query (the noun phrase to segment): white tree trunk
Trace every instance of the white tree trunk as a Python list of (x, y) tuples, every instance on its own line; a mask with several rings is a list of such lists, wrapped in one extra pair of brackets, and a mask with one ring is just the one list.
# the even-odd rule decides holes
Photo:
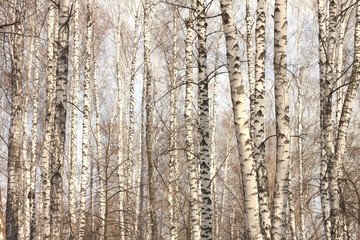
[(45, 131), (43, 147), (42, 162), (41, 176), (42, 180), (42, 190), (43, 192), (42, 197), (43, 209), (42, 213), (43, 219), (43, 240), (51, 239), (50, 204), (50, 193), (51, 189), (50, 180), (50, 161), (53, 150), (52, 145), (52, 139), (54, 123), (55, 111), (56, 82), (56, 65), (54, 53), (55, 39), (54, 29), (55, 25), (55, 5), (52, 3), (50, 3), (47, 24), (48, 30), (47, 37), (48, 41), (47, 52), (47, 67), (46, 71), (47, 85), (47, 104), (46, 102), (47, 110), (47, 114), (45, 122)]
[(80, 54), (80, 25), (79, 21), (80, 13), (80, 5), (79, 0), (75, 0), (74, 5), (74, 21), (73, 54), (73, 72), (71, 94), (71, 127), (70, 153), (69, 172), (69, 204), (70, 226), (70, 239), (75, 239), (75, 236), (77, 236), (76, 220), (76, 199), (77, 173), (76, 169), (78, 158), (77, 154), (78, 130), (78, 107), (79, 103), (78, 98), (79, 87), (80, 77), (80, 60), (79, 62)]
[(260, 229), (258, 195), (255, 168), (255, 163), (253, 157), (253, 151), (248, 121), (246, 111), (244, 88), (240, 71), (239, 45), (236, 39), (236, 33), (234, 21), (233, 9), (231, 0), (220, 0), (221, 5), (224, 31), (226, 40), (227, 58), (231, 91), (232, 101), (233, 105), (234, 119), (237, 141), (239, 158), (241, 166), (242, 176), (242, 181), (244, 189), (245, 212), (246, 232), (248, 239), (262, 239), (262, 235)]
[(354, 47), (355, 51), (354, 56), (354, 64), (349, 86), (346, 93), (339, 122), (338, 130), (335, 145), (335, 153), (333, 159), (330, 160), (329, 166), (330, 170), (329, 173), (330, 183), (331, 207), (332, 229), (331, 233), (332, 239), (337, 240), (343, 239), (344, 229), (344, 223), (341, 215), (344, 214), (340, 206), (341, 197), (340, 188), (340, 178), (342, 175), (342, 168), (341, 161), (344, 156), (346, 145), (346, 141), (347, 131), (349, 126), (354, 99), (355, 99), (358, 91), (360, 78), (359, 76), (360, 70), (360, 4), (356, 2), (356, 19)]
[(265, 97), (265, 63), (266, 57), (265, 38), (266, 16), (265, 12), (266, 6), (266, 0), (258, 0), (257, 9), (256, 30), (255, 28), (256, 42), (255, 74), (256, 83), (255, 81), (254, 100), (254, 128), (254, 159), (257, 166), (257, 176), (259, 200), (260, 222), (261, 231), (264, 239), (266, 240), (270, 240), (271, 236), (271, 221), (269, 207), (269, 196), (267, 167), (265, 160), (265, 133), (264, 126), (265, 118), (264, 120)]
[(324, 124), (325, 110), (324, 106), (325, 102), (324, 100), (325, 96), (324, 86), (326, 79), (326, 56), (325, 52), (326, 44), (325, 45), (327, 34), (327, 23), (326, 4), (324, 0), (318, 0), (318, 10), (319, 32), (319, 56), (320, 78), (320, 117), (321, 139), (321, 160), (320, 181), (320, 185), (321, 201), (324, 224), (325, 235), (327, 240), (332, 239), (330, 234), (331, 230), (330, 211), (330, 196), (328, 188), (329, 184), (328, 175), (327, 173), (328, 159), (326, 155), (325, 144), (325, 128)]
[(275, 11), (274, 15), (275, 27), (274, 39), (275, 51), (274, 61), (275, 79), (275, 102), (276, 124), (276, 176), (274, 192), (273, 217), (272, 220), (272, 236), (274, 240), (281, 239), (285, 239), (286, 235), (286, 217), (289, 188), (290, 156), (290, 131), (289, 126), (290, 122), (288, 96), (288, 89), (289, 83), (287, 79), (287, 58), (286, 54), (287, 44), (287, 0), (277, 0), (275, 3)]
[[(178, 74), (176, 62), (177, 56), (177, 31), (178, 11), (177, 7), (173, 7), (173, 44), (171, 65), (170, 76), (170, 149), (169, 172), (169, 194), (168, 199), (170, 207), (170, 240), (178, 240), (178, 223), (179, 219), (178, 212), (178, 185), (177, 180), (178, 176), (177, 147), (176, 140), (177, 142), (177, 101), (176, 97), (178, 93), (176, 86), (177, 86), (177, 74)], [(179, 1), (175, 1), (176, 6)]]
[(150, 45), (149, 40), (150, 34), (149, 30), (150, 8), (150, 0), (145, 0), (144, 9), (144, 74), (144, 79), (146, 83), (145, 95), (146, 103), (145, 109), (146, 111), (145, 137), (146, 145), (146, 154), (148, 165), (148, 181), (149, 203), (150, 231), (150, 235), (152, 240), (156, 240), (158, 237), (158, 232), (156, 212), (155, 186), (154, 177), (155, 163), (153, 157), (153, 119), (153, 109), (154, 105), (153, 98), (153, 85), (151, 73), (150, 50)]
[(189, 14), (188, 20), (186, 23), (187, 30), (186, 39), (185, 60), (186, 64), (186, 83), (185, 106), (185, 110), (184, 117), (185, 115), (186, 138), (186, 154), (188, 163), (190, 184), (190, 215), (191, 239), (196, 240), (200, 240), (200, 231), (199, 200), (199, 193), (197, 173), (198, 170), (196, 160), (194, 157), (194, 151), (193, 130), (194, 132), (193, 109), (192, 105), (193, 97), (193, 86), (194, 82), (193, 75), (193, 45), (192, 47), (193, 39), (193, 31), (195, 15), (194, 9), (196, 8), (196, 2), (197, 1), (193, 0)]
[[(39, 211), (37, 211), (35, 199), (36, 197), (35, 190), (36, 174), (36, 167), (38, 163), (37, 159), (38, 135), (38, 110), (40, 83), (40, 74), (39, 70), (40, 62), (40, 58), (39, 39), (35, 37), (35, 57), (34, 64), (35, 68), (34, 71), (33, 94), (33, 114), (31, 136), (32, 137), (31, 146), (31, 156), (30, 179), (30, 191), (29, 189), (30, 197), (30, 240), (35, 239), (37, 234), (41, 232), (39, 228), (36, 224), (36, 217)], [(36, 29), (36, 35), (38, 36), (39, 32)], [(37, 6), (36, 7), (36, 11), (38, 11)], [(39, 198), (42, 196), (36, 196)]]
[[(23, 61), (22, 57), (23, 47), (23, 39), (22, 35), (23, 33), (21, 24), (17, 24), (13, 26), (12, 31), (17, 34), (14, 34), (10, 37), (11, 48), (12, 46), (11, 53), (12, 62), (11, 69), (11, 116), (9, 134), (8, 150), (7, 181), (6, 221), (6, 238), (10, 240), (18, 240), (19, 222), (19, 210), (20, 205), (19, 198), (19, 184), (21, 169), (21, 137), (22, 115), (21, 95), (22, 87), (22, 79), (23, 75), (22, 71)], [(14, 9), (10, 13), (13, 17), (13, 21), (19, 21), (22, 13), (18, 2), (12, 1)]]
[(92, 9), (90, 0), (87, 0), (87, 14), (86, 49), (85, 67), (84, 86), (84, 100), (83, 121), (82, 158), (81, 180), (80, 199), (79, 236), (79, 240), (83, 240), (85, 236), (86, 218), (86, 197), (88, 177), (89, 151), (89, 136), (88, 138), (89, 130), (90, 92), (91, 64), (93, 55), (92, 54), (92, 48), (93, 40), (92, 42), (93, 28)]
[(201, 204), (201, 239), (212, 239), (212, 207), (211, 190), (210, 167), (211, 164), (210, 159), (210, 141), (209, 143), (210, 135), (210, 127), (209, 104), (208, 87), (207, 64), (206, 34), (206, 24), (205, 0), (197, 0), (197, 25), (198, 47), (198, 95), (199, 117), (199, 145), (200, 165)]

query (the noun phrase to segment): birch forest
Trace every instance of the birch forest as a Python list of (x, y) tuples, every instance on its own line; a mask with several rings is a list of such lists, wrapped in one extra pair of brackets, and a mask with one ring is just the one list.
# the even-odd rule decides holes
[(360, 0), (53, 0), (0, 0), (0, 240), (360, 240), (360, 98), (359, 94), (360, 69)]

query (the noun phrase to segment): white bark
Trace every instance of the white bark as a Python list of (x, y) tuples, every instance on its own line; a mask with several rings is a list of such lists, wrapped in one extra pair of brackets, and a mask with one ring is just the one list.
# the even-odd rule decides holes
[(200, 228), (199, 205), (199, 193), (197, 173), (198, 169), (196, 161), (194, 157), (194, 148), (193, 133), (194, 129), (193, 110), (192, 104), (193, 98), (193, 86), (194, 82), (193, 75), (193, 45), (192, 47), (193, 39), (193, 31), (195, 16), (195, 12), (191, 9), (196, 9), (196, 2), (197, 1), (193, 0), (186, 25), (187, 29), (186, 40), (185, 58), (186, 64), (186, 85), (185, 108), (185, 112), (186, 142), (186, 154), (188, 163), (190, 184), (190, 213), (191, 239), (196, 240), (200, 240)]
[(255, 28), (256, 40), (256, 48), (255, 71), (255, 78), (256, 80), (254, 94), (254, 129), (254, 159), (257, 166), (257, 176), (259, 200), (260, 222), (261, 231), (264, 239), (266, 240), (270, 240), (271, 236), (271, 221), (269, 207), (269, 196), (267, 167), (265, 160), (265, 133), (264, 126), (265, 118), (264, 120), (265, 98), (265, 62), (266, 58), (265, 37), (266, 18), (265, 14), (266, 4), (266, 0), (258, 0), (257, 9), (256, 30)]
[(93, 40), (92, 42), (93, 28), (92, 9), (90, 0), (87, 0), (87, 20), (86, 43), (86, 56), (85, 65), (84, 88), (84, 99), (83, 122), (82, 158), (81, 180), (80, 199), (79, 236), (79, 240), (83, 240), (85, 236), (86, 218), (86, 197), (88, 177), (89, 151), (89, 136), (88, 138), (89, 130), (89, 122), (90, 100), (90, 79), (92, 56), (92, 48)]
[(239, 45), (236, 39), (236, 34), (232, 4), (232, 0), (220, 0), (221, 5), (223, 24), (226, 42), (228, 68), (229, 70), (229, 76), (234, 115), (234, 119), (237, 141), (239, 158), (241, 166), (242, 176), (242, 181), (244, 188), (245, 220), (246, 224), (246, 233), (248, 239), (262, 239), (262, 235), (260, 229), (258, 195), (255, 168), (255, 163), (253, 157), (253, 151), (248, 121), (246, 111), (244, 88), (240, 71)]
[(121, 32), (120, 28), (121, 24), (121, 9), (119, 6), (119, 11), (118, 26), (116, 30), (116, 75), (118, 88), (116, 105), (118, 112), (118, 130), (119, 128), (118, 137), (118, 141), (117, 164), (119, 187), (119, 196), (120, 234), (120, 240), (124, 240), (127, 235), (126, 230), (129, 226), (125, 226), (128, 222), (126, 216), (126, 188), (129, 187), (126, 183), (130, 176), (127, 176), (125, 172), (126, 168), (125, 165), (130, 163), (124, 163), (123, 150), (123, 115), (122, 103), (123, 99), (123, 85), (121, 77)]
[(42, 197), (43, 209), (42, 213), (43, 219), (43, 240), (51, 239), (50, 206), (50, 162), (51, 156), (53, 152), (52, 145), (52, 138), (54, 123), (55, 112), (56, 80), (56, 65), (54, 53), (55, 39), (54, 31), (55, 23), (55, 7), (54, 3), (50, 3), (47, 23), (48, 29), (47, 37), (48, 41), (47, 52), (47, 67), (46, 71), (47, 85), (47, 104), (46, 102), (47, 110), (47, 114), (45, 122), (45, 133), (43, 146), (41, 175), (42, 181)]
[[(179, 219), (178, 212), (178, 187), (177, 182), (178, 174), (177, 145), (176, 143), (177, 139), (177, 101), (176, 96), (179, 93), (176, 91), (177, 79), (177, 67), (176, 63), (177, 55), (177, 31), (178, 11), (177, 7), (174, 7), (173, 12), (173, 39), (172, 60), (170, 74), (170, 149), (169, 172), (169, 194), (168, 199), (170, 207), (170, 240), (177, 240), (179, 236), (178, 235), (178, 223)], [(176, 6), (179, 1), (175, 1)]]
[(154, 105), (153, 100), (153, 82), (151, 74), (150, 49), (150, 34), (149, 30), (150, 8), (150, 0), (145, 0), (144, 9), (144, 74), (144, 79), (146, 84), (145, 93), (146, 104), (145, 108), (146, 114), (145, 134), (146, 148), (146, 154), (148, 165), (148, 181), (149, 203), (150, 231), (150, 235), (152, 240), (156, 240), (158, 237), (158, 232), (156, 212), (155, 188), (154, 175), (155, 165), (153, 157), (153, 119), (153, 109)]
[(329, 173), (330, 182), (331, 208), (332, 227), (331, 232), (332, 239), (337, 240), (343, 239), (344, 229), (344, 223), (342, 219), (342, 214), (344, 214), (340, 206), (341, 197), (340, 188), (340, 178), (342, 175), (342, 168), (341, 161), (344, 156), (346, 145), (347, 130), (349, 126), (354, 100), (358, 92), (360, 77), (359, 78), (360, 68), (360, 4), (356, 2), (356, 20), (354, 46), (355, 51), (354, 56), (354, 64), (349, 86), (346, 93), (339, 122), (338, 130), (335, 145), (335, 151), (333, 159), (330, 160), (329, 165), (330, 170)]
[(205, 0), (197, 0), (197, 25), (198, 47), (198, 95), (199, 117), (199, 145), (200, 165), (201, 204), (201, 238), (205, 240), (208, 239), (212, 239), (212, 204), (210, 170), (210, 150), (209, 146), (210, 130), (209, 102), (208, 89), (207, 62), (206, 35), (206, 24)]
[(70, 153), (69, 172), (69, 204), (70, 226), (70, 239), (74, 239), (77, 234), (76, 223), (76, 199), (77, 173), (76, 169), (78, 157), (77, 155), (78, 129), (78, 110), (77, 108), (79, 104), (78, 98), (80, 75), (80, 60), (79, 62), (80, 54), (80, 25), (79, 21), (80, 13), (80, 5), (79, 0), (75, 0), (74, 5), (74, 22), (73, 53), (73, 72), (71, 94), (71, 127)]
[(274, 41), (275, 49), (274, 63), (275, 75), (275, 102), (276, 124), (276, 176), (274, 192), (273, 217), (272, 220), (272, 236), (274, 240), (281, 239), (285, 239), (286, 235), (286, 208), (288, 199), (290, 162), (290, 133), (289, 124), (290, 122), (288, 96), (288, 89), (289, 83), (287, 79), (287, 64), (286, 60), (287, 36), (287, 0), (276, 0), (274, 17), (275, 25)]
[(6, 240), (6, 236), (5, 229), (6, 229), (5, 225), (5, 221), (3, 211), (2, 198), (1, 189), (0, 192), (0, 240)]
[[(30, 237), (29, 235), (30, 240), (35, 239), (39, 232), (41, 232), (39, 228), (36, 223), (37, 214), (39, 214), (37, 210), (36, 205), (35, 198), (41, 198), (41, 196), (35, 196), (36, 168), (38, 163), (37, 159), (38, 135), (38, 110), (40, 83), (40, 48), (39, 39), (37, 36), (34, 40), (35, 48), (34, 70), (33, 91), (33, 111), (32, 116), (33, 114), (31, 134), (32, 139), (31, 144), (31, 151), (30, 182), (30, 188), (29, 192), (30, 202)], [(39, 32), (38, 27), (35, 27), (35, 35), (38, 36)], [(39, 11), (38, 9), (38, 5), (35, 6), (35, 12)], [(37, 19), (38, 14), (35, 18)]]
[(34, 38), (30, 38), (29, 49), (27, 57), (26, 70), (26, 76), (24, 94), (23, 112), (22, 131), (23, 131), (22, 146), (21, 160), (23, 165), (23, 182), (22, 180), (23, 188), (23, 198), (21, 202), (23, 203), (22, 223), (20, 227), (19, 235), (19, 239), (29, 239), (30, 235), (30, 219), (31, 215), (30, 204), (30, 175), (31, 161), (28, 156), (28, 135), (27, 131), (28, 125), (28, 116), (29, 94), (30, 84), (32, 76), (32, 65), (34, 46)]
[[(23, 61), (22, 57), (23, 45), (22, 28), (21, 24), (14, 25), (12, 31), (17, 34), (12, 34), (10, 41), (12, 47), (11, 52), (12, 63), (11, 68), (11, 116), (9, 133), (8, 154), (8, 163), (7, 168), (8, 172), (6, 211), (6, 238), (10, 240), (18, 240), (19, 222), (19, 210), (20, 205), (19, 200), (19, 183), (21, 171), (21, 135), (22, 113), (21, 99), (22, 83), (22, 69)], [(20, 15), (22, 12), (18, 3), (14, 2), (13, 8), (10, 13), (15, 21), (20, 21)]]
[(330, 211), (330, 197), (328, 189), (329, 183), (327, 171), (328, 159), (326, 155), (325, 144), (325, 125), (324, 127), (325, 109), (324, 107), (325, 103), (324, 99), (325, 97), (324, 86), (326, 79), (326, 53), (325, 55), (327, 28), (326, 9), (326, 5), (324, 0), (318, 0), (318, 9), (319, 31), (319, 56), (320, 78), (320, 117), (321, 139), (321, 162), (320, 181), (320, 185), (321, 201), (324, 224), (325, 235), (327, 240), (332, 239), (330, 234), (331, 230)]

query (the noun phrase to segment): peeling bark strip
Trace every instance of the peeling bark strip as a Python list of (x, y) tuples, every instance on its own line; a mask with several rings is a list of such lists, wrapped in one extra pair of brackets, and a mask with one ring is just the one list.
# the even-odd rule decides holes
[(247, 238), (252, 240), (257, 239), (262, 239), (259, 221), (259, 210), (257, 184), (255, 170), (255, 165), (253, 157), (253, 152), (249, 126), (247, 119), (245, 100), (245, 96), (240, 69), (239, 45), (236, 39), (236, 31), (234, 21), (233, 9), (231, 0), (220, 0), (221, 5), (223, 24), (226, 42), (227, 58), (232, 101), (233, 105), (234, 119), (238, 148), (239, 159), (241, 164), (242, 178), (244, 189), (245, 213), (246, 230)]
[(144, 68), (144, 75), (146, 86), (145, 96), (146, 100), (146, 123), (145, 130), (146, 134), (145, 138), (146, 142), (146, 153), (148, 165), (148, 180), (149, 202), (150, 228), (151, 234), (151, 240), (155, 240), (158, 239), (158, 233), (156, 211), (155, 186), (154, 177), (155, 163), (153, 157), (153, 141), (152, 137), (153, 131), (153, 112), (154, 102), (152, 101), (153, 97), (153, 85), (151, 73), (150, 51), (149, 36), (150, 38), (149, 31), (150, 7), (150, 0), (145, 0), (144, 9)]
[(289, 136), (290, 132), (289, 127), (290, 122), (288, 96), (288, 89), (289, 83), (287, 79), (287, 58), (286, 54), (287, 42), (287, 0), (275, 0), (275, 7), (274, 17), (275, 25), (274, 42), (275, 52), (274, 57), (275, 79), (275, 102), (276, 124), (276, 172), (274, 194), (273, 214), (272, 223), (272, 236), (274, 240), (286, 238), (286, 209), (289, 189), (290, 153), (290, 143)]
[(78, 126), (78, 109), (75, 107), (78, 106), (78, 97), (80, 77), (80, 60), (79, 62), (80, 54), (80, 25), (79, 21), (80, 11), (80, 5), (79, 0), (75, 0), (74, 5), (74, 19), (73, 58), (73, 72), (71, 94), (71, 126), (70, 154), (69, 173), (69, 204), (70, 226), (70, 239), (74, 239), (77, 234), (76, 223), (76, 191), (77, 181), (76, 174), (77, 176), (76, 167), (78, 158), (77, 153), (77, 146), (78, 138), (77, 134)]
[(208, 87), (207, 64), (206, 34), (206, 23), (205, 0), (197, 0), (197, 22), (198, 44), (198, 82), (199, 86), (198, 95), (199, 114), (200, 148), (200, 174), (201, 196), (202, 201), (201, 210), (201, 239), (212, 239), (212, 207), (211, 190), (210, 167), (210, 151), (209, 147), (210, 129), (209, 104)]
[(193, 75), (193, 48), (192, 44), (193, 40), (193, 30), (194, 25), (195, 15), (194, 9), (196, 9), (196, 0), (193, 0), (189, 14), (188, 20), (186, 23), (187, 30), (186, 39), (185, 59), (186, 63), (186, 83), (185, 106), (185, 110), (186, 140), (186, 152), (188, 164), (189, 171), (190, 187), (190, 215), (191, 239), (196, 240), (200, 240), (200, 228), (199, 205), (199, 194), (197, 173), (198, 169), (196, 161), (194, 157), (193, 124), (193, 111), (192, 107), (193, 95), (193, 86), (194, 82)]

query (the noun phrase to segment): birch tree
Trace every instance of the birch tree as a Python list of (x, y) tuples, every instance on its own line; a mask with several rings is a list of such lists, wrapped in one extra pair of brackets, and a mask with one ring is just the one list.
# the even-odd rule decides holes
[(206, 31), (206, 18), (205, 0), (197, 0), (197, 25), (198, 47), (198, 95), (199, 117), (199, 140), (200, 144), (199, 148), (200, 162), (200, 172), (201, 200), (201, 239), (212, 239), (212, 207), (211, 190), (210, 167), (211, 164), (210, 159), (210, 147), (209, 149), (210, 130), (209, 101), (207, 67)]
[(80, 201), (79, 240), (85, 239), (86, 215), (86, 205), (87, 199), (86, 195), (88, 176), (89, 152), (89, 140), (88, 135), (89, 130), (90, 96), (91, 69), (92, 55), (92, 48), (93, 40), (92, 42), (93, 30), (93, 26), (92, 9), (90, 0), (87, 0), (87, 11), (86, 44), (85, 74), (84, 79), (84, 103), (83, 118), (83, 122), (82, 157), (81, 180)]
[(186, 155), (188, 163), (190, 184), (190, 214), (191, 238), (195, 240), (200, 240), (200, 234), (199, 201), (199, 194), (197, 172), (198, 167), (194, 155), (193, 126), (194, 126), (193, 113), (192, 100), (193, 102), (193, 86), (194, 82), (193, 75), (193, 37), (193, 29), (194, 25), (195, 15), (194, 9), (196, 9), (196, 0), (193, 0), (191, 7), (189, 11), (189, 16), (186, 22), (187, 33), (186, 34), (185, 65), (186, 63), (186, 83), (185, 106), (185, 110), (184, 117), (185, 115), (186, 138)]
[(253, 157), (253, 151), (250, 133), (250, 130), (246, 114), (245, 97), (244, 88), (240, 71), (240, 67), (239, 46), (236, 37), (232, 0), (221, 0), (222, 19), (226, 42), (227, 59), (228, 67), (234, 118), (239, 158), (241, 166), (242, 176), (242, 181), (244, 189), (245, 220), (246, 224), (246, 234), (248, 239), (262, 239), (262, 235), (260, 229), (258, 195), (256, 177), (255, 170), (254, 172), (255, 165)]
[[(360, 4), (356, 2), (356, 21), (354, 39), (354, 63), (349, 85), (345, 97), (340, 117), (337, 135), (335, 141), (335, 150), (334, 154), (330, 160), (329, 163), (330, 193), (331, 199), (331, 210), (330, 215), (332, 222), (331, 235), (333, 239), (344, 239), (344, 223), (341, 216), (341, 201), (340, 197), (341, 193), (340, 184), (340, 178), (342, 174), (341, 160), (344, 156), (346, 144), (347, 131), (349, 126), (353, 104), (353, 102), (357, 94), (359, 86), (360, 56)], [(336, 7), (331, 5), (336, 3), (330, 3), (330, 7), (334, 7)], [(335, 17), (331, 13), (329, 18)], [(333, 9), (330, 8), (330, 14)], [(330, 30), (330, 32), (334, 30)]]
[(254, 105), (254, 148), (254, 157), (257, 167), (257, 177), (259, 201), (260, 221), (261, 231), (265, 240), (269, 240), (271, 237), (271, 221), (269, 207), (269, 201), (268, 178), (267, 169), (265, 159), (265, 143), (264, 145), (265, 137), (264, 125), (265, 119), (264, 120), (265, 98), (265, 61), (266, 57), (265, 40), (266, 17), (265, 12), (266, 5), (264, 0), (258, 0), (257, 5), (257, 14), (255, 34), (256, 36), (256, 47), (255, 70), (255, 76)]
[[(178, 11), (177, 7), (173, 7), (173, 44), (171, 64), (170, 79), (170, 149), (169, 172), (169, 195), (168, 199), (170, 207), (170, 240), (178, 240), (178, 225), (179, 218), (177, 208), (178, 210), (178, 187), (176, 181), (178, 177), (177, 147), (176, 140), (177, 142), (177, 105), (177, 101), (176, 97), (177, 93), (176, 89), (177, 81), (177, 66), (176, 62), (177, 56), (177, 31)], [(178, 1), (176, 0), (174, 5), (178, 5)]]
[(328, 160), (326, 155), (325, 136), (325, 129), (326, 129), (324, 121), (325, 115), (325, 104), (324, 100), (325, 96), (325, 92), (326, 70), (326, 56), (325, 52), (326, 46), (327, 25), (326, 12), (326, 5), (324, 0), (318, 0), (318, 9), (319, 31), (319, 56), (320, 78), (320, 118), (321, 140), (321, 161), (320, 184), (321, 198), (322, 210), (324, 222), (324, 227), (326, 239), (331, 239), (330, 230), (331, 232), (330, 210), (330, 195), (328, 189), (329, 184), (327, 170)]
[(17, 1), (13, 1), (13, 5), (14, 9), (12, 11), (13, 21), (19, 23), (12, 26), (12, 30), (14, 33), (11, 37), (10, 42), (12, 46), (11, 55), (11, 116), (9, 133), (8, 154), (8, 163), (7, 170), (8, 172), (7, 181), (6, 222), (6, 239), (15, 240), (18, 238), (19, 224), (19, 203), (18, 188), (20, 173), (21, 141), (22, 108), (21, 104), (22, 84), (22, 80), (23, 74), (22, 69), (23, 61), (22, 57), (23, 45), (23, 32), (20, 20), (22, 11), (20, 3)]
[(154, 176), (155, 164), (153, 156), (153, 141), (152, 137), (153, 133), (153, 99), (153, 82), (151, 74), (150, 51), (150, 34), (149, 30), (150, 10), (150, 0), (145, 0), (144, 9), (144, 49), (144, 80), (146, 84), (145, 92), (146, 106), (145, 105), (146, 117), (145, 131), (146, 133), (145, 137), (146, 145), (146, 155), (148, 166), (148, 183), (149, 205), (150, 229), (151, 233), (150, 234), (152, 240), (158, 239), (158, 231), (156, 214), (156, 210), (155, 187)]
[(76, 235), (76, 217), (75, 213), (76, 209), (76, 187), (77, 183), (76, 179), (76, 165), (78, 157), (77, 156), (77, 148), (78, 136), (77, 132), (78, 128), (78, 111), (77, 107), (79, 102), (78, 99), (79, 86), (80, 76), (80, 64), (79, 60), (80, 54), (80, 23), (79, 25), (80, 7), (79, 0), (75, 0), (74, 5), (73, 36), (73, 72), (71, 94), (71, 119), (70, 126), (71, 130), (70, 149), (69, 177), (69, 204), (70, 226), (70, 239), (74, 239)]

